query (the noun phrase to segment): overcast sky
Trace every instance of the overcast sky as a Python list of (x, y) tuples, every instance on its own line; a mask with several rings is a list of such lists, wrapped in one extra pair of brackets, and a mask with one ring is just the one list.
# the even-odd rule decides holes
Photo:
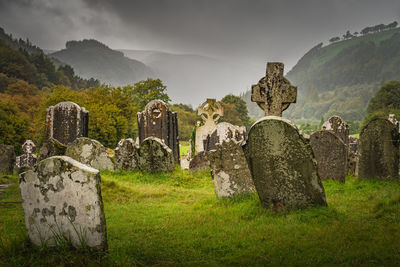
[(94, 38), (115, 49), (127, 49), (158, 50), (179, 53), (191, 53), (225, 58), (243, 63), (248, 62), (283, 61), (286, 65), (286, 70), (290, 69), (304, 53), (319, 42), (326, 42), (330, 37), (343, 34), (346, 30), (357, 31), (366, 26), (382, 23), (389, 23), (400, 18), (400, 0), (394, 0), (263, 0), (154, 0), (128, 1), (118, 0), (112, 1), (102, 0), (0, 0), (0, 26), (17, 37), (27, 37), (34, 43), (45, 49), (62, 49), (66, 41), (74, 39)]

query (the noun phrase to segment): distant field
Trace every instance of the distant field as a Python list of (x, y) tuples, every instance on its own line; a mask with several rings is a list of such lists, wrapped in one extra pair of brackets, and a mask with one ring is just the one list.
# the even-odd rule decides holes
[[(376, 265), (400, 266), (400, 182), (367, 181), (359, 182), (353, 177), (348, 177), (345, 185), (325, 180), (324, 185), (329, 206), (310, 208), (306, 210), (295, 210), (281, 214), (276, 214), (269, 209), (262, 208), (256, 194), (244, 195), (228, 200), (218, 200), (215, 196), (209, 172), (192, 174), (177, 168), (174, 173), (154, 175), (124, 172), (113, 172), (102, 173), (102, 194), (104, 200), (108, 234), (109, 253), (104, 255), (89, 251), (83, 251), (62, 247), (55, 249), (33, 248), (28, 241), (17, 184), (0, 193), (0, 266), (96, 266), (100, 265), (117, 266), (151, 265), (172, 266), (264, 266), (268, 265), (279, 266), (361, 265), (366, 266)], [(3, 176), (0, 181), (4, 183), (17, 183), (17, 176)]]

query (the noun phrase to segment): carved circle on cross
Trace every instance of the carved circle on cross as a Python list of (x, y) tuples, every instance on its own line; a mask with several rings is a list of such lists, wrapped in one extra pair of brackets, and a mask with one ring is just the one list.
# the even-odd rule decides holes
[(223, 117), (223, 109), (221, 104), (214, 99), (207, 99), (198, 109), (198, 115), (201, 116), (202, 120), (205, 122), (211, 120), (215, 122), (217, 122), (222, 115)]

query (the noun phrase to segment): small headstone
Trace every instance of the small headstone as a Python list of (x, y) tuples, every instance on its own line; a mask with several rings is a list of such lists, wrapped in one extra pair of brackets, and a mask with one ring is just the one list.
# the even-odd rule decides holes
[(67, 146), (65, 155), (74, 159), (93, 168), (100, 170), (100, 171), (105, 170), (114, 170), (114, 165), (109, 157), (105, 147), (101, 143), (96, 140), (91, 139), (84, 137), (80, 137), (82, 138), (78, 138)]
[(107, 250), (107, 243), (106, 224), (100, 186), (100, 176), (99, 171), (76, 161), (66, 156), (55, 156), (46, 159), (38, 163), (33, 170), (29, 170), (21, 174), (19, 185), (25, 217), (26, 226), (30, 240), (37, 246), (45, 245), (50, 246), (57, 246), (57, 238), (65, 238), (70, 241), (73, 246), (78, 247), (85, 245), (89, 247), (101, 250)]
[(46, 122), (46, 135), (47, 139), (52, 138), (56, 139), (61, 143), (65, 145), (73, 141), (77, 138), (82, 137), (88, 137), (88, 128), (89, 112), (83, 107), (81, 107), (75, 103), (71, 102), (61, 102), (56, 105), (50, 107), (47, 109)]
[(115, 151), (115, 163), (114, 165), (116, 170), (121, 170), (136, 171), (138, 168), (137, 164), (138, 158), (138, 152), (139, 148), (134, 143), (133, 139), (129, 138), (128, 139), (124, 139), (120, 140)]
[(331, 116), (322, 126), (322, 130), (328, 130), (333, 132), (339, 136), (345, 144), (346, 145), (350, 144), (349, 143), (349, 133), (350, 133), (348, 124), (340, 117), (338, 116)]
[(29, 169), (33, 168), (37, 161), (37, 155), (33, 154), (36, 150), (36, 146), (33, 142), (32, 140), (26, 140), (22, 147), (24, 154), (16, 158), (16, 168), (20, 171), (18, 172), (23, 172)]
[(0, 173), (3, 173), (12, 174), (15, 165), (16, 159), (15, 151), (14, 150), (14, 146), (10, 145), (0, 144)]
[(349, 140), (348, 159), (348, 164), (347, 162), (348, 169), (347, 173), (351, 175), (358, 175), (359, 157), (359, 153), (358, 149), (359, 139), (353, 136), (349, 136)]
[(370, 178), (384, 180), (393, 180), (398, 179), (399, 175), (398, 173), (399, 157), (399, 135), (397, 127), (387, 119), (377, 118), (372, 120), (366, 125), (363, 128), (360, 133), (359, 148), (360, 157), (359, 158), (359, 179), (366, 179)]
[(206, 169), (210, 169), (210, 162), (207, 156), (208, 154), (208, 152), (206, 151), (202, 151), (198, 153), (190, 160), (189, 165), (189, 170), (193, 172), (194, 170), (194, 172)]
[(48, 138), (43, 144), (39, 151), (39, 161), (40, 161), (49, 157), (56, 156), (60, 156), (65, 155), (65, 154), (67, 147), (67, 146), (61, 143), (55, 139), (53, 138)]
[(313, 133), (310, 137), (310, 143), (317, 163), (319, 177), (323, 180), (330, 179), (338, 181), (344, 183), (347, 170), (347, 148), (343, 141), (335, 133), (328, 131), (321, 130)]
[(159, 138), (153, 137), (148, 137), (140, 144), (138, 162), (138, 166), (140, 171), (149, 173), (172, 172), (175, 166), (174, 158), (172, 150), (163, 142)]
[(169, 110), (167, 105), (163, 101), (159, 100), (151, 100), (146, 106), (144, 111), (137, 114), (138, 118), (139, 139), (139, 143), (142, 143), (146, 138), (150, 137), (154, 137), (158, 138), (168, 146), (173, 152), (174, 158), (177, 163), (181, 162), (180, 161), (179, 145), (178, 128), (178, 124), (177, 113)]
[(207, 101), (202, 104), (198, 109), (198, 114), (202, 119), (204, 124), (202, 126), (198, 126), (196, 130), (195, 139), (195, 153), (197, 153), (205, 150), (204, 145), (208, 135), (212, 133), (220, 117), (223, 116), (223, 109), (221, 104), (214, 99), (207, 99)]
[(247, 164), (241, 144), (241, 142), (236, 142), (232, 139), (227, 141), (222, 141), (222, 143), (216, 145), (216, 150), (208, 152), (208, 157), (210, 161), (211, 173), (215, 192), (218, 198), (223, 197), (230, 197), (236, 194), (244, 192), (254, 192), (255, 190), (250, 171)]
[(242, 143), (245, 139), (246, 132), (246, 128), (243, 126), (237, 126), (227, 122), (222, 122), (218, 124), (217, 124), (214, 129), (212, 133), (208, 135), (206, 140), (204, 141), (205, 143), (204, 147), (206, 151), (208, 151), (216, 149), (216, 144), (222, 144), (224, 140), (225, 141), (229, 141), (231, 140), (236, 143)]

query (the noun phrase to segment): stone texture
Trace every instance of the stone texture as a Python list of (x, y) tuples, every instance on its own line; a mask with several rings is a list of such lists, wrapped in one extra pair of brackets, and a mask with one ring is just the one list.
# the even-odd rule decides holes
[(337, 135), (341, 138), (343, 142), (347, 145), (349, 144), (349, 127), (348, 125), (341, 117), (337, 116), (331, 116), (322, 126), (322, 130), (326, 130), (334, 132)]
[(26, 171), (29, 169), (33, 168), (37, 161), (37, 155), (33, 154), (36, 150), (36, 146), (32, 140), (26, 140), (22, 146), (22, 148), (24, 152), (24, 154), (16, 158), (16, 169), (17, 167), (19, 173)]
[(221, 104), (214, 99), (207, 99), (198, 109), (198, 115), (202, 117), (203, 122), (203, 126), (197, 126), (195, 138), (195, 154), (205, 150), (204, 146), (207, 140), (207, 136), (213, 132), (217, 122), (222, 115), (223, 117), (223, 109)]
[(61, 143), (66, 145), (74, 140), (79, 137), (88, 137), (88, 126), (89, 114), (84, 107), (81, 107), (75, 103), (71, 102), (61, 102), (54, 106), (50, 106), (47, 110), (46, 121), (46, 135), (47, 139), (52, 138), (56, 139)]
[(129, 139), (124, 139), (120, 140), (115, 150), (115, 170), (123, 170), (134, 171), (138, 170), (138, 165), (137, 163), (139, 155), (139, 149), (131, 138), (127, 138)]
[(91, 139), (84, 137), (80, 137), (82, 138), (78, 138), (67, 146), (65, 155), (74, 159), (93, 168), (100, 170), (113, 170), (114, 168), (113, 163), (107, 154), (106, 149), (101, 143), (96, 140)]
[(216, 149), (212, 151), (208, 152), (208, 158), (210, 162), (212, 178), (215, 192), (217, 197), (230, 197), (238, 193), (255, 191), (254, 185), (251, 176), (241, 144), (241, 142), (236, 142), (232, 139), (224, 141), (220, 144), (216, 144)]
[(198, 171), (211, 168), (210, 167), (210, 162), (207, 156), (208, 154), (208, 152), (206, 151), (202, 151), (198, 153), (190, 160), (189, 165), (189, 170), (192, 171)]
[(49, 157), (56, 156), (60, 156), (65, 155), (65, 154), (67, 147), (67, 146), (61, 143), (55, 139), (53, 138), (48, 138), (43, 144), (39, 151), (39, 161), (40, 161)]
[(14, 165), (15, 165), (16, 157), (14, 149), (14, 146), (10, 145), (0, 144), (0, 173), (4, 173), (11, 174), (13, 173)]
[(359, 150), (360, 155), (359, 160), (359, 180), (371, 178), (383, 180), (391, 180), (398, 179), (399, 149), (399, 134), (396, 126), (387, 119), (378, 118), (374, 119), (364, 126), (360, 133)]
[(359, 144), (359, 139), (353, 136), (349, 136), (349, 145), (348, 154), (347, 173), (351, 175), (358, 175), (359, 159), (359, 152), (358, 148)]
[(37, 246), (44, 244), (51, 246), (56, 246), (55, 236), (64, 236), (76, 247), (82, 245), (80, 240), (83, 239), (87, 246), (101, 250), (107, 250), (107, 239), (105, 218), (100, 186), (100, 175), (98, 170), (91, 168), (65, 156), (55, 156), (46, 159), (38, 163), (34, 169), (20, 174), (20, 178), (19, 185), (25, 217), (26, 226), (30, 240)]
[(332, 132), (323, 130), (312, 133), (310, 137), (310, 142), (315, 158), (317, 162), (318, 173), (321, 179), (325, 180), (330, 179), (338, 181), (344, 183), (347, 170), (347, 148), (342, 139)]
[(399, 121), (396, 119), (395, 114), (389, 114), (389, 118), (388, 118), (390, 122), (392, 122), (397, 128), (399, 131)]
[(266, 207), (273, 205), (275, 210), (297, 207), (301, 208), (313, 205), (327, 205), (326, 201), (325, 192), (320, 177), (318, 176), (317, 167), (309, 141), (301, 135), (295, 125), (289, 121), (275, 116), (266, 116), (258, 121), (252, 126), (248, 135), (248, 141), (245, 147), (245, 154), (255, 187), (262, 203)]
[(284, 64), (277, 62), (268, 62), (267, 65), (266, 76), (260, 79), (257, 85), (252, 85), (252, 90), (251, 101), (256, 102), (260, 108), (264, 110), (266, 116), (282, 116), (282, 112), (288, 108), (290, 104), (296, 102), (297, 92), (297, 87), (291, 85), (289, 81), (283, 76), (284, 70)]
[(155, 137), (161, 140), (173, 151), (175, 162), (179, 163), (180, 161), (179, 143), (178, 130), (178, 120), (176, 112), (169, 111), (168, 107), (163, 101), (159, 100), (151, 100), (146, 106), (144, 111), (137, 114), (138, 118), (139, 143), (142, 143), (146, 138), (151, 137)]
[(149, 173), (172, 172), (175, 166), (174, 158), (172, 150), (167, 146), (159, 138), (153, 137), (147, 137), (141, 144), (139, 149), (139, 153), (138, 164), (140, 171)]
[(216, 144), (222, 144), (224, 140), (225, 141), (229, 141), (231, 140), (236, 143), (241, 143), (245, 140), (246, 134), (246, 128), (243, 126), (236, 126), (231, 124), (231, 123), (226, 122), (222, 122), (218, 124), (217, 124), (211, 134), (208, 135), (206, 140), (204, 140), (204, 147), (206, 151), (208, 151), (216, 149)]

